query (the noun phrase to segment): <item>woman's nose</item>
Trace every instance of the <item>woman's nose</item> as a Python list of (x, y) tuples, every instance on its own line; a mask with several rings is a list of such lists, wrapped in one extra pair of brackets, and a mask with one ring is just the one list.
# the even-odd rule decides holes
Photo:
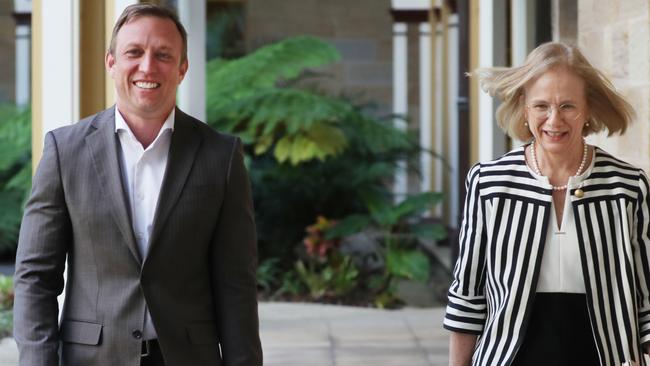
[(553, 106), (550, 106), (547, 112), (547, 116), (546, 123), (553, 124), (558, 123), (561, 118), (561, 116), (559, 112), (559, 109)]

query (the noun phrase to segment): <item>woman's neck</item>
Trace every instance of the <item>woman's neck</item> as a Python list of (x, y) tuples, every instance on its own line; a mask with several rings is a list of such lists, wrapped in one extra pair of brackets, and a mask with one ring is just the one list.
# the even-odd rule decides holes
[[(533, 141), (534, 149), (529, 149), (529, 153), (533, 162), (536, 160), (539, 171), (537, 173), (548, 177), (552, 185), (564, 185), (571, 176), (582, 174), (589, 160), (589, 149), (587, 148), (586, 160), (584, 148), (586, 147), (585, 143), (577, 146), (570, 151), (565, 153), (553, 153), (546, 150), (539, 144)], [(534, 158), (532, 155), (534, 151)]]

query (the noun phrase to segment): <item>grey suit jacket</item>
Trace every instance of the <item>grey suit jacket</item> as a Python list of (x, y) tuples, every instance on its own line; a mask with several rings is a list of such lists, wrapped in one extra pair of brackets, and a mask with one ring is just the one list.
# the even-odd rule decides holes
[[(262, 365), (262, 353), (259, 339), (256, 294), (256, 237), (250, 187), (239, 140), (216, 132), (201, 122), (177, 110), (167, 167), (155, 216), (148, 255), (141, 259), (137, 249), (121, 177), (118, 150), (119, 142), (114, 129), (114, 107), (47, 134), (43, 156), (33, 180), (32, 194), (27, 204), (20, 232), (15, 275), (14, 335), (20, 349), (20, 365), (107, 365), (140, 366), (141, 340), (137, 336), (143, 325), (146, 304), (150, 311), (167, 365)], [(56, 297), (62, 292), (65, 257), (69, 260), (66, 295), (60, 324)]]

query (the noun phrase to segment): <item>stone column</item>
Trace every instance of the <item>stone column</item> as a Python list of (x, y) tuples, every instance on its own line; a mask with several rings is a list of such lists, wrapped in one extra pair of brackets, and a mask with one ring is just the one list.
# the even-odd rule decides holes
[[(408, 112), (408, 72), (407, 23), (395, 23), (393, 27), (393, 114), (401, 116), (406, 116)], [(406, 162), (400, 162), (395, 177), (393, 190), (398, 197), (406, 194), (408, 190), (407, 183)], [(407, 126), (406, 121), (400, 118), (395, 118), (395, 124), (399, 129), (406, 130)]]
[(206, 116), (206, 102), (205, 98), (206, 88), (206, 4), (205, 0), (178, 0), (177, 4), (179, 16), (188, 33), (188, 58), (190, 65), (187, 73), (178, 90), (177, 102), (180, 109), (200, 120), (205, 122)]
[[(479, 23), (479, 67), (505, 66), (507, 62), (505, 58), (505, 25), (507, 21), (505, 9), (505, 0), (485, 0), (480, 2)], [(500, 129), (496, 123), (495, 114), (497, 101), (484, 92), (480, 92), (478, 100), (479, 142), (479, 161), (486, 161), (494, 159), (504, 153), (506, 149), (506, 136)]]
[(16, 19), (15, 38), (15, 104), (21, 107), (25, 106), (31, 101), (31, 89), (30, 85), (31, 81), (30, 68), (31, 51), (30, 53), (31, 43), (31, 1), (23, 0), (14, 0), (14, 18)]
[[(420, 144), (423, 149), (430, 150), (433, 148), (432, 139), (432, 117), (431, 113), (432, 109), (432, 57), (431, 59), (432, 51), (431, 28), (429, 23), (420, 23), (419, 28), (420, 33), (419, 40), (419, 47), (420, 57), (419, 61), (420, 97), (419, 135), (420, 139)], [(429, 153), (423, 152), (420, 159), (421, 171), (421, 191), (425, 192), (433, 189), (432, 180), (432, 158)]]

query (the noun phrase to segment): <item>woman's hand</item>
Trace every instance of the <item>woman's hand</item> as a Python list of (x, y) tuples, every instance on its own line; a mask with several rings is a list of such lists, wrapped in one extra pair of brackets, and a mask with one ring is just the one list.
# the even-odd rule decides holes
[(451, 331), (450, 336), (449, 365), (452, 366), (470, 366), (472, 357), (476, 344), (477, 336), (473, 334), (455, 332)]

